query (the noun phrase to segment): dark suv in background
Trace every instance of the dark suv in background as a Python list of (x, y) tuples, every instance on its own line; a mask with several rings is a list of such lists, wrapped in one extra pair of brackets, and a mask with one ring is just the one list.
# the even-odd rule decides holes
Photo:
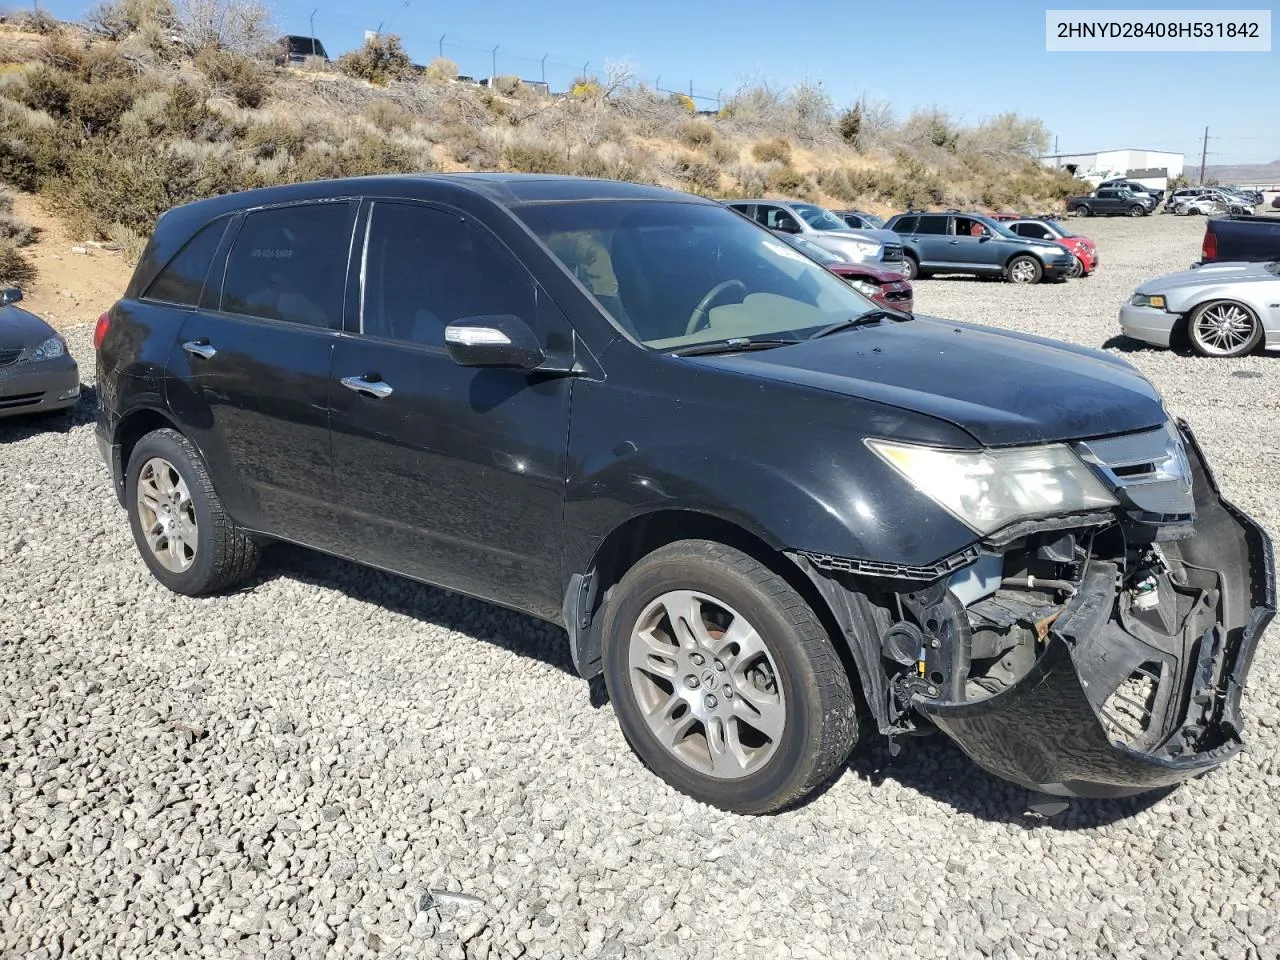
[(98, 440), (142, 558), (157, 579), (182, 595), (214, 593), (248, 578), (265, 543), (287, 540), (516, 609), (564, 626), (572, 661), (585, 678), (602, 674), (619, 724), (640, 758), (679, 790), (728, 810), (769, 812), (803, 798), (842, 768), (865, 717), (892, 738), (941, 729), (988, 769), (1032, 788), (1067, 795), (1119, 795), (1172, 784), (1222, 763), (1240, 748), (1242, 682), (1275, 602), (1270, 547), (1258, 525), (1221, 499), (1195, 442), (1168, 414), (1151, 384), (1120, 358), (1039, 338), (885, 310), (763, 228), (712, 201), (641, 185), (537, 176), (460, 174), (369, 178), (291, 185), (201, 201), (162, 215), (124, 295), (97, 323)]
[(904, 249), (904, 271), (912, 279), (932, 273), (965, 273), (977, 276), (1002, 276), (1012, 283), (1029, 284), (1070, 277), (1076, 268), (1072, 254), (1056, 243), (1019, 236), (996, 219), (976, 214), (913, 212), (892, 216), (885, 228), (902, 236)]

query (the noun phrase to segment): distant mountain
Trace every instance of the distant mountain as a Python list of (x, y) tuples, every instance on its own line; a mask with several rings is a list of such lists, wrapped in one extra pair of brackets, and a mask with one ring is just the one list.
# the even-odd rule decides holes
[[(1280, 182), (1280, 159), (1264, 164), (1238, 164), (1232, 165), (1224, 164), (1206, 165), (1205, 176), (1226, 183), (1251, 182)], [(1194, 177), (1198, 170), (1194, 165), (1189, 165), (1187, 171), (1188, 177)]]

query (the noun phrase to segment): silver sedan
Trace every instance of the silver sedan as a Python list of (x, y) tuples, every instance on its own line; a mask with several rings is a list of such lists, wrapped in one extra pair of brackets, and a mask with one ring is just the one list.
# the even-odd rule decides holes
[(48, 324), (34, 315), (13, 305), (22, 299), (21, 292), (14, 288), (5, 288), (0, 294), (0, 417), (58, 411), (74, 406), (81, 395), (77, 364), (68, 352), (65, 342)]
[(1119, 322), (1124, 335), (1159, 346), (1169, 347), (1172, 340), (1185, 338), (1196, 353), (1210, 357), (1238, 357), (1251, 352), (1261, 345), (1266, 349), (1280, 349), (1280, 261), (1265, 263), (1230, 262), (1216, 263), (1150, 280), (1142, 284), (1120, 310)]

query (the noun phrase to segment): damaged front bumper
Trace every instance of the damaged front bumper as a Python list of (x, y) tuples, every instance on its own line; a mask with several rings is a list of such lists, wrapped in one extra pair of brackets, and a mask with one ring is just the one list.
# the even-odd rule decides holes
[(1274, 560), (1269, 539), (1257, 523), (1223, 499), (1197, 445), (1183, 427), (1195, 492), (1196, 518), (1190, 536), (1163, 546), (1170, 574), (1154, 588), (1149, 605), (1122, 588), (1123, 573), (1116, 563), (1092, 560), (1074, 593), (1044, 629), (1043, 645), (1030, 670), (1006, 688), (975, 702), (913, 696), (913, 707), (954, 740), (978, 764), (993, 773), (1036, 790), (1061, 796), (1115, 797), (1168, 786), (1211, 769), (1233, 756), (1242, 747), (1241, 697), (1256, 647), (1275, 610)]
[[(1203, 456), (1185, 423), (1161, 431), (1080, 446), (1116, 491), (1120, 504), (1116, 511), (1049, 518), (1016, 525), (940, 564), (934, 573), (839, 565), (830, 557), (803, 554), (798, 561), (827, 599), (848, 640), (867, 701), (882, 731), (894, 739), (936, 728), (948, 734), (980, 767), (1034, 790), (1061, 796), (1114, 797), (1165, 787), (1214, 768), (1242, 747), (1241, 696), (1257, 645), (1275, 610), (1275, 575), (1271, 542), (1258, 524), (1223, 498)], [(1166, 443), (1173, 432), (1181, 435), (1176, 465), (1166, 459)]]

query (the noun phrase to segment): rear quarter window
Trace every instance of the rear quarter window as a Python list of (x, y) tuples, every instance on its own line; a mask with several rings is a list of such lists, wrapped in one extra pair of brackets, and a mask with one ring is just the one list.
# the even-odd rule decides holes
[(901, 234), (915, 233), (918, 222), (918, 217), (914, 216), (907, 216), (899, 219), (893, 223), (891, 229), (895, 232)]
[(196, 306), (199, 302), (213, 258), (229, 221), (223, 217), (208, 224), (196, 233), (159, 273), (143, 295), (144, 299), (185, 306)]

